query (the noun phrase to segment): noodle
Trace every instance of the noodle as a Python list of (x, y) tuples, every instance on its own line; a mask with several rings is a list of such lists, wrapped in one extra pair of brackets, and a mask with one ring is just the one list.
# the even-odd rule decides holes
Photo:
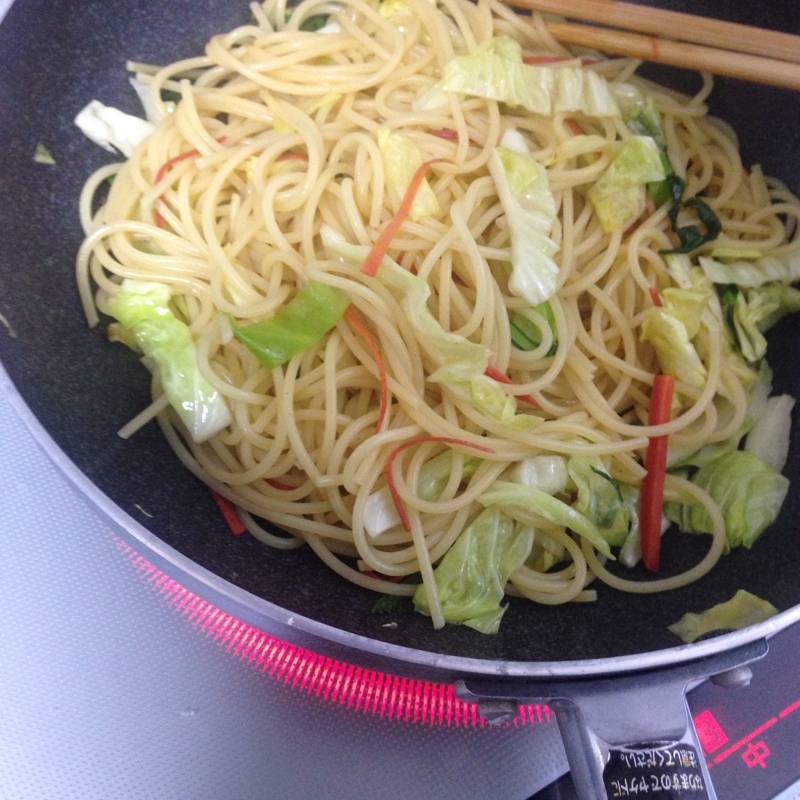
[[(496, 0), (408, 1), (408, 12), (392, 19), (374, 0), (304, 1), (290, 14), (279, 0), (252, 5), (254, 22), (211, 40), (204, 55), (163, 67), (129, 64), (151, 88), (160, 123), (125, 163), (104, 167), (89, 179), (79, 201), (86, 238), (77, 259), (78, 284), (87, 319), (95, 326), (126, 278), (169, 285), (176, 314), (192, 331), (201, 376), (226, 400), (233, 421), (201, 444), (192, 439), (167, 401), (157, 369), (153, 378), (153, 403), (119, 433), (127, 437), (156, 415), (171, 446), (190, 471), (237, 506), (249, 532), (267, 545), (287, 550), (305, 544), (342, 577), (375, 591), (411, 596), (417, 585), (385, 580), (421, 574), (435, 627), (446, 621), (433, 571), (483, 509), (480, 498), (522, 461), (541, 455), (600, 457), (608, 478), (639, 488), (649, 437), (669, 435), (683, 451), (731, 438), (743, 427), (750, 391), (730, 362), (722, 317), (705, 308), (695, 342), (704, 374), (702, 382), (676, 381), (674, 415), (667, 424), (648, 425), (648, 402), (660, 365), (656, 349), (639, 338), (653, 287), (682, 286), (661, 251), (675, 245), (667, 207), (648, 209), (629, 227), (606, 233), (586, 196), (632, 134), (620, 118), (574, 116), (599, 142), (589, 154), (555, 157), (575, 136), (576, 121), (566, 114), (537, 115), (482, 97), (448, 95), (445, 103), (422, 111), (415, 103), (452, 59), (494, 36), (511, 35), (533, 56), (560, 54), (570, 68), (582, 63), (549, 36), (539, 16), (520, 17)], [(783, 255), (800, 249), (794, 234), (800, 203), (783, 185), (741, 165), (735, 133), (705, 113), (711, 78), (693, 99), (637, 78), (635, 59), (598, 60), (583, 69), (643, 88), (659, 106), (671, 167), (686, 180), (685, 199), (701, 195), (723, 224), (717, 244)], [(404, 194), (387, 168), (379, 140), (384, 130), (404, 136), (430, 166), (425, 184), (439, 211), (406, 218), (389, 245), (388, 255), (430, 288), (426, 309), (443, 331), (489, 349), (494, 370), (512, 380), (501, 389), (516, 400), (516, 415), (498, 416), (431, 376), (441, 366), (414, 327), (407, 302), (386, 284), (333, 256), (320, 232), (331, 229), (354, 247), (370, 248), (397, 211)], [(523, 136), (533, 159), (545, 164), (557, 214), (550, 235), (557, 248), (557, 290), (545, 311), (509, 290), (510, 227), (487, 165), (509, 128)], [(677, 576), (640, 582), (610, 572), (590, 541), (537, 514), (514, 513), (518, 525), (529, 525), (565, 554), (556, 571), (522, 564), (508, 578), (507, 593), (545, 604), (594, 601), (594, 578), (624, 592), (664, 591), (696, 580), (715, 566), (725, 546), (725, 521), (714, 499), (686, 479), (666, 477), (671, 499), (689, 498), (705, 508), (714, 525), (710, 549), (700, 564)], [(278, 366), (266, 367), (235, 332), (282, 311), (310, 280), (345, 293), (361, 326), (342, 316), (329, 333)], [(395, 466), (392, 488), (409, 519), (372, 534), (367, 517), (371, 498), (388, 490), (393, 451), (419, 438)], [(421, 495), (425, 465), (447, 451), (452, 462), (435, 498)], [(516, 346), (509, 320), (517, 313), (542, 335), (527, 351)], [(307, 33), (302, 25), (316, 14), (330, 14), (331, 32)], [(93, 213), (94, 198), (106, 178), (114, 176), (106, 201)], [(161, 99), (162, 88), (181, 93), (174, 111)], [(288, 532), (284, 535), (265, 528), (259, 519)]]

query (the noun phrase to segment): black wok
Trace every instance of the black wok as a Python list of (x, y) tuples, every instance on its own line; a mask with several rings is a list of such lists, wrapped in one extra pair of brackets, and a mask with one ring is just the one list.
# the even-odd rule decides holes
[[(794, 482), (779, 519), (751, 551), (736, 550), (699, 583), (664, 595), (633, 597), (601, 585), (597, 604), (549, 607), (513, 600), (498, 636), (483, 636), (463, 626), (436, 632), (420, 614), (400, 617), (396, 628), (383, 627), (389, 618), (370, 613), (377, 596), (346, 583), (318, 561), (308, 548), (286, 552), (274, 551), (248, 536), (232, 537), (205, 486), (183, 469), (153, 424), (125, 442), (114, 432), (148, 403), (148, 376), (133, 353), (107, 342), (101, 330), (90, 331), (84, 321), (75, 286), (73, 264), (81, 239), (76, 200), (86, 176), (114, 158), (85, 139), (71, 120), (92, 97), (132, 113), (141, 113), (124, 68), (125, 59), (163, 63), (200, 52), (208, 37), (249, 19), (246, 0), (16, 0), (0, 30), (0, 309), (16, 336), (0, 327), (0, 358), (20, 394), (48, 433), (92, 483), (164, 543), (226, 581), (293, 614), (362, 636), (365, 648), (378, 641), (429, 653), (485, 660), (486, 671), (498, 673), (498, 662), (528, 662), (530, 675), (541, 662), (577, 662), (667, 651), (679, 643), (666, 627), (690, 610), (701, 610), (729, 598), (741, 587), (765, 598), (784, 611), (800, 605), (800, 431), (795, 430), (787, 474)], [(781, 177), (796, 191), (800, 190), (800, 94), (720, 78), (712, 100), (712, 111), (734, 124), (741, 136), (744, 163), (762, 162), (766, 173)], [(664, 0), (656, 5), (792, 31), (800, 31), (800, 8), (794, 0), (686, 2)], [(769, 353), (777, 391), (800, 396), (800, 321), (788, 318), (772, 334)], [(702, 559), (708, 538), (669, 534), (664, 544), (664, 569), (675, 572)], [(685, 86), (696, 86), (697, 77), (663, 69), (660, 79)], [(34, 163), (32, 153), (41, 141), (57, 159), (54, 167)], [(689, 658), (692, 648), (664, 652), (662, 662)], [(634, 663), (625, 659), (596, 667), (605, 671)]]

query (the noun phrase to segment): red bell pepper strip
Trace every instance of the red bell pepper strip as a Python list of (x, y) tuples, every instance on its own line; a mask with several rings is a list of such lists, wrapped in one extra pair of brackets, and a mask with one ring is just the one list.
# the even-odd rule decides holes
[(377, 346), (368, 330), (351, 306), (346, 310), (345, 315), (348, 320), (363, 337), (375, 360), (379, 373), (381, 389), (381, 396), (380, 411), (376, 427), (376, 433), (380, 432), (387, 412), (388, 404), (388, 381), (385, 366)]
[(285, 483), (276, 478), (266, 478), (265, 482), (273, 488), (282, 491), (290, 491), (298, 488)]
[(239, 535), (247, 530), (244, 524), (239, 517), (233, 504), (224, 497), (212, 490), (212, 495), (225, 520), (234, 535)]
[[(647, 472), (642, 482), (640, 494), (640, 530), (643, 558), (646, 568), (651, 571), (658, 571), (659, 567), (664, 485), (666, 473), (668, 435), (650, 437), (645, 459), (645, 468)], [(670, 421), (675, 377), (666, 375), (656, 375), (654, 381), (649, 410), (649, 425), (661, 425)]]
[(309, 159), (308, 154), (290, 151), (289, 151), (282, 154), (276, 158), (276, 163), (281, 162), (293, 160), (304, 161), (302, 162), (308, 163)]
[(663, 301), (656, 287), (651, 286), (649, 289), (650, 296), (654, 306), (659, 307), (663, 307)]
[[(165, 162), (159, 169), (156, 176), (156, 184), (161, 182), (171, 167), (189, 158), (195, 157), (200, 155), (200, 151), (196, 149), (192, 149), (176, 156)], [(156, 225), (160, 228), (164, 227), (165, 220), (159, 209), (156, 212)], [(225, 143), (226, 137), (222, 137), (217, 140), (220, 144)], [(163, 197), (163, 193), (158, 199), (161, 201)]]
[(383, 230), (373, 245), (361, 268), (362, 273), (371, 276), (375, 276), (387, 252), (393, 238), (410, 212), (416, 194), (423, 181), (428, 170), (433, 164), (450, 160), (441, 158), (435, 158), (424, 163), (415, 171), (399, 207), (396, 213)]
[[(488, 377), (499, 382), (509, 385), (515, 385), (513, 381), (497, 369), (490, 365), (486, 369), (484, 374)], [(540, 407), (539, 403), (530, 395), (514, 395), (519, 399), (524, 401), (536, 407)]]

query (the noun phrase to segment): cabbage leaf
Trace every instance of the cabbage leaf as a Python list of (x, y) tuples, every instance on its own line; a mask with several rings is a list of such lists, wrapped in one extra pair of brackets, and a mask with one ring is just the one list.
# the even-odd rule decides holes
[(555, 200), (550, 188), (545, 167), (526, 155), (502, 146), (495, 149), (489, 159), (489, 167), (506, 219), (511, 238), (511, 254), (512, 272), (508, 286), (511, 293), (525, 299), (534, 306), (544, 303), (555, 293), (560, 268), (551, 257), (560, 249), (549, 236), (556, 217)]
[(638, 217), (645, 208), (647, 183), (662, 180), (666, 177), (658, 147), (650, 136), (634, 136), (625, 143), (615, 159), (589, 191), (587, 197), (594, 208), (604, 230), (609, 233), (621, 228), (628, 222)]
[(581, 112), (595, 117), (619, 116), (619, 110), (606, 80), (595, 72), (575, 67), (543, 67), (524, 64), (520, 44), (507, 36), (498, 36), (483, 42), (469, 55), (457, 56), (447, 63), (443, 71), (442, 87), (447, 91), (498, 100), (512, 107), (519, 105), (534, 113), (546, 115), (563, 112)]
[(596, 548), (606, 556), (612, 557), (608, 542), (587, 517), (560, 500), (539, 489), (508, 481), (496, 481), (489, 490), (477, 498), (479, 503), (487, 507), (498, 506), (508, 515), (528, 525), (532, 524), (531, 520), (537, 517), (541, 517), (553, 523), (569, 528), (587, 539)]
[(188, 326), (176, 318), (168, 306), (172, 290), (165, 284), (124, 279), (121, 290), (109, 300), (109, 311), (133, 336), (142, 352), (157, 364), (165, 394), (195, 442), (203, 442), (231, 423), (232, 417), (224, 397), (201, 375), (197, 362), (196, 349)]
[(639, 492), (633, 487), (624, 486), (609, 475), (606, 467), (599, 456), (572, 455), (569, 459), (568, 466), (569, 476), (577, 487), (578, 495), (577, 501), (573, 504), (574, 509), (587, 517), (611, 546), (622, 546), (628, 537), (632, 516), (632, 505)]
[[(530, 553), (533, 541), (533, 531), (516, 525), (512, 519), (497, 508), (486, 508), (460, 535), (433, 572), (446, 622), (463, 622), (485, 633), (497, 633), (503, 610), (500, 606), (505, 594), (505, 586), (511, 574), (523, 564)], [(418, 609), (429, 614), (430, 608), (427, 588), (421, 583), (414, 596), (414, 602)]]
[(761, 413), (747, 436), (744, 449), (760, 458), (772, 468), (778, 472), (782, 471), (788, 458), (791, 429), (791, 415), (796, 401), (791, 395), (781, 395), (767, 399), (763, 413)]
[(97, 100), (93, 100), (82, 109), (73, 121), (87, 137), (111, 153), (121, 152), (126, 158), (131, 156), (136, 146), (156, 129), (153, 123), (105, 105)]
[(731, 600), (717, 605), (701, 613), (687, 613), (679, 622), (669, 626), (669, 630), (687, 643), (692, 643), (701, 636), (712, 631), (739, 630), (764, 621), (778, 614), (778, 609), (768, 602), (744, 590), (739, 590)]
[(508, 480), (530, 487), (535, 488), (550, 495), (560, 494), (566, 490), (569, 478), (566, 462), (563, 456), (555, 455), (540, 455), (531, 457), (515, 463), (508, 473)]
[[(387, 188), (395, 194), (394, 200), (395, 212), (400, 204), (416, 171), (423, 163), (423, 156), (416, 144), (409, 138), (384, 126), (379, 126), (375, 133), (382, 158)], [(417, 221), (428, 216), (435, 216), (441, 213), (441, 207), (427, 179), (423, 179), (414, 197), (409, 214), (412, 220)]]
[(754, 260), (741, 260), (730, 263), (724, 263), (713, 258), (703, 256), (699, 258), (700, 265), (706, 275), (712, 282), (720, 284), (735, 284), (741, 287), (753, 288), (777, 281), (787, 283), (791, 283), (800, 279), (800, 252), (795, 252), (785, 257), (780, 258), (769, 256)]
[[(765, 529), (776, 519), (788, 491), (789, 481), (759, 457), (750, 452), (734, 450), (715, 459), (702, 467), (691, 479), (694, 484), (706, 491), (719, 506), (725, 521), (727, 544), (726, 550), (740, 546), (750, 548)], [(694, 503), (684, 504), (666, 503), (665, 514), (685, 531), (709, 533), (713, 530), (711, 520), (704, 506)]]
[(707, 372), (696, 350), (691, 341), (686, 327), (683, 322), (663, 307), (651, 307), (644, 312), (640, 337), (641, 342), (649, 342), (655, 347), (663, 374), (671, 375), (688, 384), (700, 388), (704, 387), (707, 376)]

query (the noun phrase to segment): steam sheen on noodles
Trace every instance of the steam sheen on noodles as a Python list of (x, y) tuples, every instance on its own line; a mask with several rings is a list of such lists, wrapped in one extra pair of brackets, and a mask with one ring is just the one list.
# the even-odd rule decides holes
[[(236, 505), (247, 529), (267, 545), (287, 549), (305, 544), (342, 577), (383, 594), (413, 595), (420, 584), (387, 581), (420, 573), (434, 625), (449, 619), (433, 572), (461, 535), (519, 477), (525, 463), (544, 455), (569, 468), (569, 482), (549, 493), (559, 513), (503, 501), (499, 507), (513, 527), (518, 558), (501, 583), (506, 593), (548, 604), (595, 600), (595, 578), (627, 592), (657, 592), (682, 586), (711, 570), (726, 546), (725, 518), (710, 494), (682, 474), (667, 474), (664, 497), (704, 509), (711, 537), (707, 556), (686, 574), (643, 581), (620, 578), (590, 536), (563, 516), (575, 507), (602, 534), (572, 472), (575, 459), (587, 457), (615, 494), (640, 488), (649, 438), (669, 434), (670, 449), (687, 453), (732, 439), (745, 425), (756, 373), (733, 348), (715, 295), (698, 310), (699, 329), (691, 334), (702, 378), (691, 382), (677, 370), (671, 422), (650, 426), (647, 420), (655, 375), (668, 371), (656, 342), (641, 333), (656, 291), (697, 286), (689, 257), (660, 253), (677, 245), (668, 202), (639, 207), (626, 224), (607, 231), (588, 195), (634, 134), (624, 117), (574, 109), (535, 113), (509, 101), (438, 89), (447, 64), (494, 39), (518, 41), (528, 62), (602, 76), (604, 84), (636, 87), (658, 107), (669, 164), (686, 183), (680, 219), (695, 213), (686, 201), (700, 195), (723, 224), (720, 235), (690, 257), (726, 246), (781, 258), (798, 250), (790, 236), (799, 205), (781, 184), (741, 165), (736, 137), (724, 123), (706, 116), (707, 76), (697, 97), (689, 98), (637, 78), (632, 59), (579, 58), (550, 38), (539, 16), (519, 16), (495, 0), (305, 1), (292, 11), (270, 0), (252, 6), (254, 22), (212, 39), (203, 55), (163, 67), (131, 66), (151, 89), (159, 124), (125, 163), (102, 169), (89, 180), (80, 204), (87, 237), (78, 257), (78, 282), (89, 322), (109, 312), (124, 280), (156, 282), (171, 289), (170, 308), (191, 329), (200, 374), (227, 403), (231, 421), (204, 441), (193, 440), (164, 396), (161, 372), (151, 358), (153, 405), (127, 427), (126, 436), (155, 416), (179, 458), (194, 474)], [(513, 226), (490, 167), (500, 142), (544, 166), (555, 212), (549, 232), (555, 288), (544, 306), (510, 285)], [(278, 366), (266, 367), (234, 332), (281, 314), (310, 282), (345, 294), (350, 307), (331, 330)], [(400, 207), (411, 172), (430, 160), (422, 191), (430, 206), (406, 218), (387, 246), (395, 271), (364, 274), (360, 264)], [(458, 376), (425, 331), (432, 325), (488, 355), (490, 377)], [(435, 457), (448, 462), (434, 497), (419, 491), (426, 469)], [(397, 269), (427, 285), (430, 296), (415, 304)], [(525, 351), (514, 343), (514, 319), (539, 334)], [(93, 198), (109, 174), (115, 176), (103, 206), (92, 212)], [(383, 501), (389, 522), (375, 530), (366, 517)], [(386, 150), (400, 140), (405, 163), (390, 165)], [(181, 95), (176, 105), (162, 99), (165, 89)], [(404, 523), (390, 498), (393, 491), (407, 518)], [(323, 30), (304, 30), (313, 17)]]

